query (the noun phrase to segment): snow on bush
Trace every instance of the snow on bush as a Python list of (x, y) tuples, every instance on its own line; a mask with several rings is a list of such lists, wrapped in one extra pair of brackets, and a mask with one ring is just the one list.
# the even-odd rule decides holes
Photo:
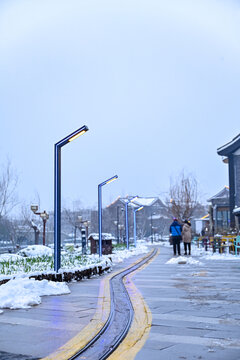
[[(37, 280), (27, 278), (34, 272), (42, 273), (53, 269), (53, 256), (46, 256), (43, 250), (43, 256), (40, 256), (39, 245), (34, 245), (26, 248), (28, 254), (39, 254), (35, 256), (23, 257), (16, 255), (9, 259), (6, 254), (6, 260), (2, 257), (2, 263), (0, 260), (0, 271), (2, 279), (6, 278), (6, 274), (9, 274), (8, 278), (13, 277), (8, 282), (0, 286), (0, 308), (8, 308), (12, 309), (27, 308), (41, 303), (41, 296), (48, 295), (53, 295), (68, 294), (70, 291), (66, 284), (62, 282), (54, 282), (46, 280), (37, 281)], [(115, 249), (113, 254), (105, 255), (100, 258), (98, 254), (88, 255), (80, 255), (78, 251), (70, 252), (66, 251), (62, 257), (62, 266), (60, 271), (70, 271), (73, 269), (87, 269), (96, 265), (103, 267), (101, 268), (111, 267), (112, 263), (118, 263), (131, 256), (138, 255), (148, 251), (147, 247), (143, 245), (138, 245), (137, 248), (131, 246), (129, 250), (121, 248)]]
[(0, 286), (0, 308), (7, 308), (14, 309), (25, 308), (29, 308), (30, 306), (37, 305), (41, 303), (41, 296), (50, 295), (58, 295), (71, 293), (68, 287), (65, 283), (48, 281), (46, 280), (38, 281), (34, 279), (22, 278), (11, 280), (5, 284)]
[(29, 257), (36, 257), (47, 256), (51, 256), (53, 252), (49, 247), (42, 245), (31, 245), (19, 251), (18, 254), (22, 256)]
[[(49, 248), (39, 245), (32, 245), (34, 246), (29, 246), (25, 249), (21, 250), (21, 254), (34, 254), (37, 256), (22, 256), (11, 254), (12, 258), (8, 258), (8, 254), (6, 254), (6, 261), (3, 256), (3, 261), (0, 260), (0, 280), (11, 277), (20, 276), (18, 277), (40, 274), (38, 273), (54, 272), (54, 260), (52, 254), (46, 255), (45, 247), (46, 248), (51, 251)], [(100, 266), (104, 269), (122, 261), (126, 258), (144, 253), (148, 251), (147, 247), (141, 244), (136, 247), (137, 248), (131, 246), (129, 250), (122, 246), (120, 246), (113, 250), (113, 254), (105, 255), (100, 258), (98, 254), (86, 255), (82, 255), (79, 248), (69, 249), (67, 246), (66, 250), (61, 252), (61, 267), (60, 272), (67, 271), (85, 270), (93, 266)], [(45, 254), (40, 256), (41, 251)], [(43, 248), (43, 251), (40, 249)]]
[(0, 254), (0, 263), (3, 262), (11, 262), (22, 259), (22, 256), (15, 254)]

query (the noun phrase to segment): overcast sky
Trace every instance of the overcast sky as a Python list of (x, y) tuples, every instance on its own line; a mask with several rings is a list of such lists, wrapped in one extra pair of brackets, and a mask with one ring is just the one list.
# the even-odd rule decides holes
[(119, 195), (160, 196), (163, 200), (169, 187), (169, 179), (183, 169), (194, 174), (198, 181), (203, 200), (221, 190), (228, 182), (227, 168), (215, 151), (239, 133), (240, 55), (240, 2), (231, 0), (39, 0), (1, 0), (0, 5), (0, 164), (10, 159), (19, 176), (18, 194), (20, 200), (28, 203), (36, 201), (36, 193), (40, 196), (42, 209), (53, 210), (53, 153), (54, 143), (85, 124), (90, 128), (89, 132), (62, 148), (62, 196), (64, 203), (70, 206), (73, 201), (80, 200), (85, 207), (97, 205), (97, 184), (118, 173), (119, 180), (103, 187), (103, 204), (108, 204)]

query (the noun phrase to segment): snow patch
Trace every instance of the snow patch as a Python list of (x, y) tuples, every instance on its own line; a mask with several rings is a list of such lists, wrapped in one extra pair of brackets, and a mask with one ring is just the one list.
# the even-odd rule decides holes
[(174, 257), (167, 261), (166, 264), (174, 264), (185, 263), (191, 265), (202, 265), (202, 263), (200, 261), (196, 260), (191, 257), (188, 257), (180, 256), (178, 257)]
[(15, 254), (0, 254), (0, 262), (15, 261), (23, 258), (22, 257), (22, 256)]
[(238, 256), (231, 254), (227, 254), (211, 253), (213, 254), (208, 254), (203, 256), (203, 259), (208, 260), (233, 260), (238, 261), (240, 260), (240, 256), (238, 254)]
[(41, 303), (41, 296), (54, 295), (69, 294), (70, 290), (66, 284), (61, 282), (55, 282), (44, 280), (40, 281), (33, 279), (23, 278), (19, 278), (8, 281), (7, 283), (0, 286), (0, 308), (18, 309), (23, 308), (28, 308), (34, 305), (37, 305)]

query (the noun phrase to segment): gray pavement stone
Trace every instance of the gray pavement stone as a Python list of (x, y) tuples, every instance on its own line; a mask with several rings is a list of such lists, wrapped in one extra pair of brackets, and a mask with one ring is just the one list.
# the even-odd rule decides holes
[(18, 354), (18, 355), (11, 353), (4, 352), (0, 351), (0, 359), (3, 360), (38, 360), (38, 358), (29, 357), (25, 355)]
[(203, 264), (198, 266), (172, 264), (165, 264), (172, 256), (172, 248), (161, 248), (159, 257), (147, 267), (134, 276), (134, 282), (143, 295), (152, 313), (153, 318), (151, 330), (147, 341), (135, 358), (137, 360), (147, 359), (152, 360), (157, 359), (172, 360), (181, 359), (240, 360), (240, 324), (239, 320), (240, 284), (240, 267), (230, 261), (211, 261), (199, 259)]

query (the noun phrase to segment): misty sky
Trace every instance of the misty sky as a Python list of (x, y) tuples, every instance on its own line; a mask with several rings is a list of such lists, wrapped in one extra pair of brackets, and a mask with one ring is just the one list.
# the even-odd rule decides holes
[(169, 179), (183, 169), (194, 174), (198, 181), (203, 201), (220, 190), (228, 183), (227, 168), (215, 151), (239, 133), (240, 55), (240, 2), (231, 0), (19, 0), (1, 0), (0, 5), (0, 164), (9, 158), (19, 177), (18, 191), (19, 201), (36, 202), (37, 194), (41, 197), (41, 209), (53, 210), (53, 147), (56, 142), (84, 124), (91, 129), (85, 135), (62, 148), (62, 195), (64, 206), (71, 206), (73, 201), (80, 200), (85, 207), (97, 205), (97, 184), (118, 173), (119, 180), (104, 187), (103, 194), (103, 204), (108, 204), (119, 195), (160, 196), (163, 200), (169, 187)]

